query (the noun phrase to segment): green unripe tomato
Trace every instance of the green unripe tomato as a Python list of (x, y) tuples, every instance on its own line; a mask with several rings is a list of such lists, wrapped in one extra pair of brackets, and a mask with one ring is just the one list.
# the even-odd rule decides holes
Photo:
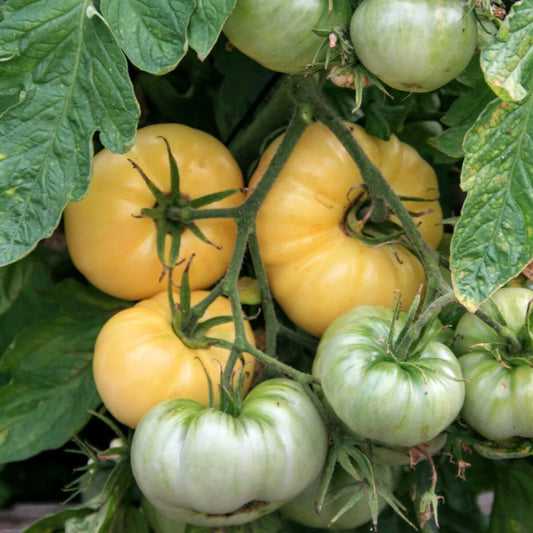
[(439, 335), (439, 329), (431, 330), (423, 342), (407, 354), (395, 354), (395, 342), (406, 321), (406, 315), (400, 313), (391, 332), (394, 310), (376, 306), (360, 306), (354, 308), (335, 320), (324, 333), (318, 346), (312, 372), (320, 381), (326, 402), (340, 419), (354, 433), (360, 437), (376, 441), (390, 447), (410, 447), (429, 442), (446, 429), (454, 420), (459, 413), (463, 404), (465, 385), (458, 360), (449, 348), (437, 340)]
[(448, 83), (460, 74), (468, 64), (474, 54), (477, 44), (477, 22), (474, 14), (467, 6), (465, 0), (364, 0), (355, 11), (351, 20), (350, 33), (355, 52), (363, 65), (372, 73), (390, 87), (409, 92), (430, 92)]
[(131, 449), (131, 458), (133, 473), (140, 490), (151, 504), (167, 517), (177, 521), (197, 525), (215, 527), (244, 524), (271, 512), (303, 491), (320, 473), (325, 462), (328, 446), (328, 437), (324, 424), (311, 400), (301, 385), (288, 379), (279, 378), (265, 381), (256, 386), (246, 397), (240, 413), (234, 416), (214, 408), (207, 408), (195, 401), (184, 399), (172, 399), (161, 403), (149, 411), (142, 419), (135, 432)]
[[(223, 31), (233, 45), (243, 53), (269, 69), (280, 72), (289, 73), (300, 71), (313, 62), (325, 38), (316, 34), (313, 29), (329, 29), (339, 25), (349, 26), (352, 11), (348, 0), (333, 0), (331, 13), (329, 10), (329, 0), (238, 0), (224, 26)], [(317, 59), (323, 58), (325, 53), (324, 48)]]

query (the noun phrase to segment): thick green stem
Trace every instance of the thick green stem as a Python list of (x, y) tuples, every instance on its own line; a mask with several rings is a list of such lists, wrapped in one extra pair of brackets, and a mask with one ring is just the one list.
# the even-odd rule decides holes
[(248, 244), (253, 267), (260, 290), (262, 304), (262, 308), (265, 324), (265, 330), (266, 344), (265, 349), (267, 353), (275, 353), (276, 349), (277, 337), (279, 329), (279, 324), (277, 320), (276, 315), (273, 298), (271, 293), (263, 263), (261, 257), (256, 233), (255, 231), (250, 234)]
[(185, 334), (192, 334), (199, 320), (209, 305), (218, 296), (225, 293), (231, 301), (233, 318), (235, 326), (235, 339), (233, 343), (222, 342), (218, 344), (227, 347), (230, 351), (230, 356), (224, 369), (222, 381), (227, 390), (231, 390), (234, 366), (243, 352), (248, 352), (266, 364), (274, 366), (281, 372), (302, 383), (309, 383), (313, 381), (312, 377), (281, 362), (273, 356), (257, 349), (248, 342), (245, 332), (245, 321), (242, 312), (237, 283), (248, 244), (254, 266), (258, 273), (258, 279), (265, 308), (265, 316), (266, 328), (269, 334), (266, 350), (270, 353), (275, 353), (275, 340), (279, 331), (279, 326), (275, 315), (273, 303), (265, 273), (261, 262), (255, 230), (257, 214), (266, 196), (286, 162), (309, 122), (309, 108), (304, 105), (297, 109), (270, 164), (258, 185), (241, 205), (232, 208), (190, 209), (187, 214), (190, 220), (205, 218), (233, 218), (237, 226), (237, 235), (230, 264), (225, 275), (214, 287), (206, 298), (192, 308), (188, 318), (182, 325), (182, 329)]
[(410, 349), (415, 342), (420, 339), (424, 327), (446, 306), (456, 301), (453, 291), (450, 289), (444, 293), (431, 301), (420, 314), (417, 319), (409, 328), (406, 334), (394, 348), (394, 355), (400, 360), (404, 361), (408, 359), (410, 354)]
[(293, 97), (292, 88), (294, 81), (289, 77), (283, 77), (277, 85), (274, 90), (266, 101), (265, 105), (258, 112), (251, 123), (240, 131), (230, 143), (228, 147), (243, 170), (247, 171), (257, 157), (260, 148), (267, 138), (273, 132), (284, 126), (287, 122), (287, 117), (291, 115), (296, 107), (296, 103)]
[[(316, 380), (309, 374), (302, 372), (287, 364), (259, 349), (247, 341), (246, 340), (242, 347), (242, 351), (253, 355), (256, 359), (261, 361), (266, 364), (271, 366), (276, 369), (279, 373), (284, 374), (304, 385), (316, 382)], [(232, 350), (235, 344), (224, 340), (217, 340), (217, 346)], [(225, 372), (230, 365), (226, 364)]]

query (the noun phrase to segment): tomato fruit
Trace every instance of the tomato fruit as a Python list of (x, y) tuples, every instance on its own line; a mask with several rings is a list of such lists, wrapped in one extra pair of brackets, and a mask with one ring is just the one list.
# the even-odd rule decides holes
[(313, 366), (313, 375), (320, 379), (325, 399), (336, 414), (356, 435), (392, 446), (415, 446), (432, 440), (453, 422), (463, 405), (464, 389), (460, 365), (453, 353), (447, 346), (430, 338), (422, 339), (407, 359), (394, 353), (394, 341), (405, 322), (405, 316), (401, 315), (395, 324), (391, 336), (391, 327), (394, 310), (382, 307), (359, 306), (353, 309), (333, 323), (324, 334), (319, 344)]
[[(76, 267), (97, 287), (108, 294), (130, 300), (146, 299), (165, 289), (168, 283), (160, 278), (163, 270), (156, 246), (156, 225), (151, 217), (140, 217), (141, 210), (155, 207), (155, 198), (139, 173), (127, 159), (133, 160), (162, 192), (170, 191), (169, 159), (163, 137), (167, 139), (179, 169), (181, 197), (192, 199), (229, 189), (242, 187), (243, 183), (240, 170), (232, 155), (220, 141), (205, 132), (178, 124), (156, 124), (138, 130), (134, 145), (127, 154), (114, 154), (105, 149), (94, 156), (92, 177), (87, 194), (81, 201), (68, 204), (64, 214), (65, 232), (70, 255)], [(188, 259), (194, 254), (189, 271), (191, 289), (207, 289), (224, 274), (230, 260), (236, 235), (236, 227), (232, 219), (205, 219), (197, 221), (197, 225), (214, 245), (203, 242), (186, 228), (181, 235), (180, 255), (172, 277), (178, 286)], [(236, 193), (207, 207), (230, 207), (242, 203), (243, 193)], [(170, 236), (166, 236), (166, 246), (170, 247)]]
[[(354, 200), (361, 191), (362, 178), (357, 166), (336, 137), (322, 123), (315, 123), (307, 128), (269, 192), (258, 213), (257, 234), (260, 250), (273, 295), (291, 320), (300, 327), (319, 337), (332, 321), (344, 312), (357, 305), (379, 305), (394, 307), (400, 291), (404, 307), (409, 305), (425, 280), (424, 272), (417, 258), (400, 244), (373, 246), (348, 233), (345, 227), (346, 214), (352, 209)], [(443, 216), (438, 200), (438, 183), (433, 169), (416, 151), (393, 136), (387, 142), (369, 135), (359, 126), (350, 124), (351, 134), (399, 195), (429, 199), (421, 202), (405, 201), (405, 206), (411, 211), (425, 213), (415, 219), (422, 234), (432, 246), (437, 246), (442, 236), (442, 227), (438, 224)], [(265, 151), (250, 182), (250, 188), (257, 186), (281, 141), (279, 137)]]
[(362, 64), (371, 72), (390, 87), (409, 92), (429, 92), (444, 85), (459, 75), (468, 64), (475, 51), (477, 43), (477, 23), (474, 13), (468, 7), (464, 0), (364, 0), (354, 12), (350, 26), (350, 34), (355, 52)]
[(144, 515), (152, 530), (156, 533), (187, 533), (187, 524), (174, 520), (164, 515), (156, 508), (143, 496), (141, 498), (141, 507)]
[[(105, 406), (116, 419), (132, 428), (136, 427), (142, 416), (155, 405), (170, 398), (181, 397), (193, 399), (206, 407), (209, 402), (208, 375), (212, 383), (215, 404), (218, 404), (219, 396), (218, 388), (222, 371), (229, 356), (227, 349), (213, 345), (203, 348), (192, 348), (186, 345), (173, 330), (171, 312), (167, 292), (162, 292), (114, 315), (105, 323), (97, 338), (93, 358), (93, 373), (97, 389)], [(218, 297), (206, 310), (203, 319), (231, 315), (231, 304), (225, 297)], [(233, 322), (226, 322), (207, 329), (206, 336), (230, 341), (234, 340), (235, 332)], [(254, 358), (248, 354), (244, 355), (246, 377), (244, 383), (244, 394), (249, 387), (254, 371)], [(190, 304), (195, 305), (207, 295), (207, 291), (192, 291)], [(247, 338), (253, 343), (253, 333), (249, 324), (245, 322)], [(235, 374), (235, 383), (242, 365), (238, 363)], [(180, 301), (177, 293), (174, 301)]]
[(502, 441), (517, 437), (533, 437), (533, 340), (533, 332), (529, 315), (530, 304), (533, 299), (533, 290), (517, 287), (501, 288), (487, 301), (481, 305), (481, 310), (508, 328), (518, 341), (518, 345), (514, 345), (475, 315), (470, 313), (465, 314), (458, 322), (455, 332), (456, 340), (454, 346), (466, 381), (466, 395), (461, 415), (468, 424), (487, 439), (494, 441)]
[[(271, 70), (288, 73), (300, 71), (313, 62), (325, 38), (317, 35), (313, 30), (318, 29), (328, 29), (340, 25), (348, 27), (352, 11), (348, 0), (334, 0), (331, 12), (329, 12), (329, 0), (271, 0), (267, 2), (260, 0), (238, 0), (232, 12), (225, 23), (223, 31), (233, 45), (243, 53)], [(323, 57), (323, 52), (318, 58)]]
[(253, 388), (245, 398), (240, 413), (234, 415), (212, 408), (207, 408), (192, 400), (180, 399), (168, 400), (156, 406), (144, 416), (134, 434), (131, 451), (132, 468), (137, 484), (146, 498), (165, 515), (176, 520), (197, 525), (219, 526), (246, 523), (272, 511), (301, 492), (316, 478), (323, 468), (328, 448), (328, 436), (324, 425), (312, 402), (302, 387), (294, 381), (282, 378), (266, 380)]
[[(282, 514), (294, 521), (312, 528), (327, 528), (335, 530), (356, 528), (370, 521), (372, 516), (368, 501), (367, 491), (371, 490), (369, 486), (351, 476), (343, 469), (337, 466), (334, 471), (332, 480), (328, 488), (325, 502), (320, 515), (316, 512), (315, 502), (319, 499), (320, 477), (315, 480), (308, 488), (293, 500), (284, 505), (280, 510)], [(399, 470), (390, 466), (374, 465), (374, 472), (375, 480), (384, 484), (391, 490), (395, 488), (399, 480)], [(331, 521), (357, 491), (361, 494), (360, 499), (334, 522), (330, 524)], [(387, 506), (387, 502), (378, 495), (378, 508), (380, 512)], [(337, 495), (342, 491), (342, 496)], [(332, 499), (328, 502), (328, 496)]]

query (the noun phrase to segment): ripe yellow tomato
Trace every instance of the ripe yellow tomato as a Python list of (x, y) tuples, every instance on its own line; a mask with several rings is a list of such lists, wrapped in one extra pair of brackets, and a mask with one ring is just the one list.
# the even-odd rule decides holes
[[(307, 128), (268, 194), (258, 214), (257, 233), (261, 253), (273, 295), (293, 322), (313, 335), (320, 336), (333, 320), (352, 307), (366, 305), (394, 307), (399, 293), (404, 307), (408, 307), (425, 280), (423, 269), (417, 258), (399, 243), (372, 247), (346, 232), (344, 221), (354, 199), (360, 192), (363, 181), (357, 166), (338, 140), (322, 123), (315, 123)], [(427, 201), (407, 201), (403, 204), (411, 211), (425, 214), (416, 218), (420, 231), (431, 246), (437, 246), (442, 236), (442, 212), (438, 199), (438, 184), (434, 170), (414, 149), (393, 136), (387, 142), (369, 135), (359, 126), (348, 124), (352, 134), (370, 159), (380, 170), (397, 194), (426, 199)], [(252, 188), (257, 185), (281, 141), (279, 137), (265, 151), (250, 182)]]
[[(155, 198), (139, 173), (128, 159), (133, 160), (162, 192), (170, 191), (170, 176), (169, 159), (163, 137), (167, 139), (179, 169), (181, 197), (193, 200), (201, 196), (243, 186), (242, 174), (234, 158), (224, 145), (210, 134), (179, 124), (159, 124), (146, 127), (138, 130), (134, 146), (125, 154), (114, 154), (105, 149), (94, 157), (92, 178), (87, 195), (81, 201), (69, 203), (64, 212), (65, 232), (69, 251), (75, 266), (97, 287), (108, 294), (128, 300), (140, 300), (150, 297), (166, 288), (167, 282), (161, 279), (163, 268), (156, 249), (156, 225), (152, 218), (140, 217), (142, 209), (155, 207)], [(179, 261), (184, 260), (174, 269), (173, 278), (178, 286), (187, 261), (194, 253), (189, 272), (191, 289), (207, 289), (223, 275), (230, 261), (236, 234), (236, 227), (232, 218), (197, 220), (197, 225), (215, 246), (203, 242), (187, 229), (182, 232)], [(244, 193), (238, 192), (207, 207), (230, 207), (240, 204), (244, 198)], [(168, 251), (171, 237), (167, 234), (165, 245)]]
[[(134, 429), (144, 414), (158, 403), (171, 398), (189, 398), (209, 406), (208, 375), (212, 383), (215, 405), (218, 405), (220, 377), (229, 356), (229, 350), (213, 345), (206, 348), (191, 348), (184, 344), (173, 330), (171, 313), (167, 292), (162, 292), (151, 298), (141, 301), (130, 308), (120, 311), (108, 320), (97, 337), (93, 361), (93, 370), (96, 386), (105, 406), (116, 419)], [(209, 306), (202, 320), (220, 316), (231, 316), (231, 306), (229, 300), (220, 296)], [(207, 330), (206, 336), (233, 342), (235, 334), (233, 321), (213, 326)], [(254, 374), (255, 360), (250, 354), (243, 354), (245, 376), (243, 394), (247, 392)], [(192, 291), (191, 296), (191, 305), (195, 305), (207, 295), (208, 291)], [(254, 338), (250, 325), (245, 321), (246, 336), (252, 343)], [(234, 381), (236, 385), (243, 365), (239, 362), (235, 368)], [(175, 301), (179, 302), (179, 295), (175, 294)]]

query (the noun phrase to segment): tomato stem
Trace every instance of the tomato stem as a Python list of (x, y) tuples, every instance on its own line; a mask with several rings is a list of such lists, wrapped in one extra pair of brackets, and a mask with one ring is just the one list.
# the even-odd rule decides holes
[(312, 101), (318, 120), (325, 124), (339, 140), (358, 166), (370, 196), (376, 201), (380, 199), (388, 204), (398, 219), (422, 264), (428, 277), (428, 288), (426, 300), (431, 300), (437, 293), (449, 291), (449, 285), (439, 269), (440, 261), (437, 253), (422, 236), (408, 211), (399, 197), (385, 179), (378, 168), (374, 165), (352, 135), (343, 121), (322, 99), (312, 84), (306, 86), (308, 96)]
[(481, 309), (478, 309), (475, 314), (486, 324), (497, 332), (499, 336), (505, 340), (510, 347), (511, 353), (522, 354), (524, 349), (520, 341), (506, 325), (502, 324)]
[(261, 100), (262, 107), (253, 118), (252, 122), (245, 127), (241, 127), (229, 144), (230, 150), (242, 169), (249, 169), (253, 163), (266, 139), (275, 132), (286, 125), (287, 119), (295, 110), (297, 103), (294, 98), (293, 89), (294, 81), (292, 77), (283, 76), (280, 81), (275, 80), (275, 84), (268, 97)]
[[(257, 213), (265, 198), (310, 120), (309, 106), (305, 104), (297, 109), (287, 128), (284, 137), (262, 179), (256, 188), (250, 192), (246, 200), (238, 206), (229, 208), (208, 208), (204, 209), (190, 208), (188, 215), (190, 221), (205, 218), (233, 218), (237, 226), (237, 235), (230, 263), (225, 275), (202, 301), (195, 305), (181, 324), (181, 330), (186, 337), (192, 335), (200, 318), (213, 300), (221, 294), (228, 296), (232, 306), (232, 311), (235, 328), (235, 342), (220, 341), (220, 345), (232, 351), (223, 372), (222, 384), (227, 390), (231, 390), (232, 377), (235, 364), (243, 352), (250, 353), (262, 362), (275, 368), (280, 372), (303, 384), (308, 384), (314, 381), (311, 375), (297, 370), (274, 357), (277, 335), (288, 332), (280, 324), (277, 319), (272, 297), (260, 255), (256, 234), (256, 221)], [(238, 288), (238, 282), (246, 250), (249, 251), (260, 290), (267, 338), (265, 352), (251, 345), (245, 335), (244, 318)]]

